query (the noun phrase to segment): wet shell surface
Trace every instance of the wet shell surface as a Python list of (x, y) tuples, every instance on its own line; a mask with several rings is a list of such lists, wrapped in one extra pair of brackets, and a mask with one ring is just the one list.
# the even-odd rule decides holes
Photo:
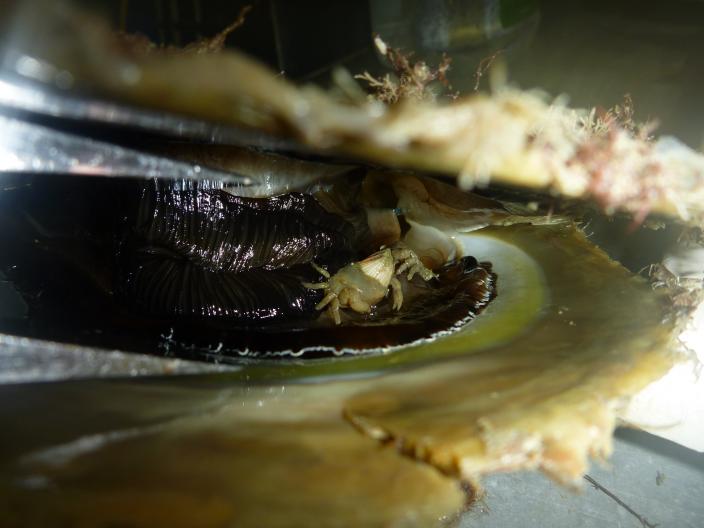
[[(190, 380), (69, 382), (38, 387), (1, 388), (4, 402), (33, 399), (53, 402), (52, 416), (61, 421), (61, 429), (40, 413), (21, 414), (11, 405), (0, 406), (4, 423), (23, 423), (3, 436), (0, 507), (12, 525), (34, 525), (49, 521), (104, 525), (126, 518), (137, 525), (184, 526), (197, 521), (200, 526), (216, 526), (226, 521), (240, 526), (334, 524), (341, 520), (381, 526), (413, 517), (413, 526), (441, 525), (463, 509), (466, 498), (459, 481), (473, 482), (490, 471), (539, 468), (562, 482), (577, 484), (590, 456), (608, 457), (617, 403), (661, 375), (672, 363), (666, 301), (647, 285), (591, 245), (577, 228), (564, 224), (553, 226), (512, 225), (460, 236), (479, 258), (491, 260), (501, 282), (498, 297), (465, 329), (426, 343), (418, 343), (390, 354), (285, 363), (244, 365), (234, 374)], [(272, 480), (287, 493), (271, 492)], [(59, 407), (56, 402), (83, 401)], [(37, 431), (28, 438), (23, 431)]]
[[(382, 250), (366, 257), (372, 230), (344, 218), (367, 218), (364, 209), (354, 204), (340, 215), (327, 211), (312, 194), (291, 193), (265, 198), (247, 198), (233, 195), (207, 182), (137, 182), (128, 179), (108, 181), (58, 178), (50, 183), (28, 181), (26, 186), (5, 194), (7, 232), (4, 268), (28, 300), (30, 318), (15, 322), (14, 332), (37, 337), (212, 361), (237, 363), (243, 358), (308, 358), (335, 355), (388, 353), (416, 342), (425, 342), (459, 330), (472, 321), (496, 296), (497, 277), (489, 261), (482, 261), (462, 252), (454, 241), (452, 258), (432, 259), (435, 274), (422, 266), (408, 246)], [(346, 276), (344, 284), (370, 303), (362, 312), (343, 304), (337, 315), (341, 324), (327, 312), (320, 312), (325, 290), (310, 287), (337, 280)], [(448, 235), (428, 227), (432, 234), (408, 238), (425, 259), (422, 248), (449, 243)], [(328, 201), (339, 191), (333, 189), (317, 195)], [(43, 272), (48, 265), (54, 272), (47, 278)], [(67, 295), (75, 301), (65, 304)], [(363, 181), (357, 176), (355, 188)]]
[[(415, 248), (427, 264), (453, 262), (446, 272), (456, 300), (472, 288), (461, 288), (463, 277), (474, 272), (485, 286), (494, 277), (495, 296), (470, 323), (394, 346), (385, 344), (366, 354), (242, 362), (228, 374), (179, 379), (74, 381), (38, 386), (0, 386), (0, 418), (7, 428), (0, 440), (0, 513), (9, 526), (71, 525), (82, 526), (443, 526), (466, 508), (468, 488), (477, 489), (480, 476), (496, 471), (538, 469), (565, 484), (577, 486), (590, 458), (609, 456), (616, 413), (626, 399), (666, 372), (676, 359), (673, 349), (675, 327), (669, 299), (599, 250), (569, 218), (540, 222), (473, 197), (418, 184), (412, 176), (382, 171), (357, 196), (369, 209), (401, 208)], [(372, 104), (342, 104), (315, 88), (299, 89), (242, 55), (138, 54), (126, 51), (99, 22), (62, 10), (38, 18), (23, 51), (71, 73), (76, 84), (120, 100), (274, 133), (287, 134), (313, 148), (411, 168), (461, 173), (463, 184), (488, 176), (553, 188), (569, 196), (586, 196), (592, 166), (569, 162), (587, 146), (605, 152), (604, 144), (578, 134), (563, 121), (549, 123), (546, 138), (532, 134), (549, 112), (541, 99), (514, 92), (459, 101), (447, 106), (410, 105), (387, 108)], [(61, 225), (41, 220), (48, 208), (39, 206), (29, 215), (4, 208), (0, 234), (4, 250), (0, 258), (19, 291), (27, 291), (26, 273), (43, 277), (31, 317), (4, 327), (5, 332), (96, 346), (128, 347), (145, 334), (153, 337), (132, 350), (223, 360), (226, 347), (219, 325), (208, 326), (207, 346), (184, 338), (172, 321), (162, 321), (157, 333), (151, 322), (110, 304), (116, 279), (85, 264), (115, 255), (115, 246), (83, 245), (80, 254), (62, 237)], [(153, 287), (155, 275), (175, 282), (201, 273), (200, 284), (243, 260), (226, 258), (213, 244), (176, 246), (176, 255), (147, 251), (130, 265), (133, 286), (149, 273), (148, 285), (130, 293), (148, 311), (197, 303), (172, 300), (173, 287)], [(380, 311), (383, 327), (352, 313), (349, 324), (325, 329), (338, 337), (403, 324), (403, 316)], [(131, 233), (151, 248), (173, 235), (150, 219)], [(214, 269), (170, 266), (184, 254), (219, 263)], [(701, 189), (697, 156), (681, 166), (693, 189)], [(49, 206), (64, 199), (65, 180), (39, 203)], [(98, 207), (90, 221), (112, 233), (118, 232)], [(275, 192), (302, 190), (273, 178)], [(653, 208), (671, 213), (672, 201), (667, 196)], [(107, 319), (115, 332), (90, 332)], [(631, 211), (643, 204), (626, 196), (621, 202)], [(214, 241), (224, 242), (227, 234), (213, 229)], [(64, 35), (49, 46), (43, 35)], [(452, 302), (435, 303), (441, 315)], [(218, 195), (214, 211), (228, 202)], [(344, 220), (355, 225), (356, 212)]]

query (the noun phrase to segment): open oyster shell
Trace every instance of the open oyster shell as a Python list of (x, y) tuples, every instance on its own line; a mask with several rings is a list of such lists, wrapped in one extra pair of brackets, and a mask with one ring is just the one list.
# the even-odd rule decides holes
[[(313, 521), (320, 525), (361, 522), (373, 526), (441, 524), (461, 511), (466, 501), (460, 482), (475, 482), (483, 473), (538, 467), (565, 483), (578, 484), (589, 456), (608, 457), (615, 413), (622, 401), (664, 373), (675, 359), (670, 350), (674, 322), (667, 322), (668, 300), (591, 245), (575, 227), (568, 225), (537, 227), (518, 225), (488, 229), (462, 237), (478, 256), (494, 260), (505, 291), (462, 333), (385, 356), (244, 367), (237, 373), (193, 380), (68, 382), (52, 385), (3, 387), (2, 417), (6, 424), (14, 424), (2, 438), (2, 509), (11, 525), (26, 526), (49, 521), (106, 526), (122, 518), (137, 526), (188, 525), (216, 526), (222, 524), (296, 526)], [(51, 418), (44, 413), (27, 414), (14, 403), (20, 401), (52, 407)]]
[[(465, 507), (464, 485), (491, 471), (539, 468), (564, 483), (577, 484), (590, 456), (608, 457), (616, 410), (630, 396), (660, 376), (677, 360), (674, 343), (677, 327), (668, 297), (612, 260), (571, 223), (493, 226), (469, 234), (456, 219), (450, 232), (471, 255), (492, 262), (499, 279), (499, 296), (470, 326), (450, 336), (383, 355), (320, 361), (244, 365), (231, 374), (191, 379), (67, 382), (55, 385), (2, 387), (0, 412), (10, 431), (1, 438), (0, 508), (10, 525), (29, 526), (45, 523), (107, 526), (124, 521), (136, 526), (199, 526), (402, 525), (443, 525)], [(471, 98), (443, 107), (412, 105), (388, 108), (375, 104), (342, 104), (316, 89), (295, 87), (246, 58), (230, 52), (215, 56), (182, 54), (142, 56), (122, 53), (106, 30), (59, 14), (41, 20), (69, 24), (71, 40), (25, 42), (24, 52), (70, 73), (76, 84), (127, 101), (293, 137), (318, 152), (346, 153), (379, 163), (459, 174), (463, 184), (490, 176), (499, 181), (552, 189), (567, 196), (596, 195), (608, 209), (655, 210), (692, 220), (698, 214), (702, 160), (685, 149), (664, 161), (665, 142), (649, 143), (616, 130), (615, 136), (601, 136), (575, 123), (567, 109), (549, 107), (534, 95), (516, 92)], [(603, 196), (594, 191), (594, 176), (605, 171), (618, 181), (625, 177), (624, 194)], [(652, 164), (674, 168), (673, 193), (662, 191)], [(658, 191), (644, 202), (643, 189)], [(209, 96), (194, 98), (196, 90)]]

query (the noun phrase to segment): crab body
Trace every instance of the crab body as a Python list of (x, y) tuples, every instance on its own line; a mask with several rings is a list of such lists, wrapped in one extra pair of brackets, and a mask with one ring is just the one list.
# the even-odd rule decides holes
[(383, 248), (363, 260), (350, 263), (332, 276), (325, 270), (314, 264), (315, 268), (328, 280), (320, 283), (304, 283), (306, 287), (313, 289), (322, 289), (327, 293), (315, 308), (321, 310), (327, 307), (330, 315), (337, 325), (341, 323), (340, 308), (349, 308), (358, 313), (368, 313), (392, 291), (393, 309), (399, 311), (403, 302), (403, 291), (397, 276), (406, 272), (409, 281), (417, 274), (427, 281), (435, 276), (432, 271), (424, 266), (413, 251), (399, 243), (392, 248)]

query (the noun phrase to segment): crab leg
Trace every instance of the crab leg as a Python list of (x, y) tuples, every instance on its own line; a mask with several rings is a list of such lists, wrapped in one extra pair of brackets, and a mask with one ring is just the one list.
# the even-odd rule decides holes
[(402, 290), (401, 285), (398, 279), (394, 277), (390, 282), (390, 286), (392, 291), (393, 301), (393, 309), (397, 311), (401, 308), (403, 301), (403, 294)]
[(410, 281), (416, 273), (416, 269), (412, 267), (412, 263), (409, 259), (404, 262), (397, 268), (396, 275), (400, 275), (408, 269), (409, 271), (406, 279)]
[[(321, 310), (327, 306), (327, 305), (333, 301), (337, 301), (337, 296), (338, 295), (333, 292), (329, 292), (316, 306), (316, 310)], [(335, 305), (333, 303), (331, 306)]]
[(329, 279), (331, 276), (329, 272), (314, 262), (310, 261), (313, 268), (326, 278)]
[(424, 265), (413, 251), (407, 248), (394, 248), (392, 252), (395, 262), (400, 262), (401, 263), (396, 270), (396, 275), (400, 275), (408, 270), (407, 279), (410, 281), (417, 273), (426, 281), (427, 281), (437, 276), (434, 273)]
[(328, 287), (328, 283), (314, 283), (302, 282), (303, 286), (310, 289), (324, 289)]
[(327, 295), (326, 298), (332, 296), (334, 297), (329, 301), (328, 313), (335, 323), (337, 325), (341, 324), (340, 311), (340, 304), (338, 298), (333, 293)]

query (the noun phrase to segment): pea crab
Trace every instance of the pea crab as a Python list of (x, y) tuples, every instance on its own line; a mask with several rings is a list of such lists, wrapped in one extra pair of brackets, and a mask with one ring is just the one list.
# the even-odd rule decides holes
[(400, 242), (390, 247), (383, 247), (363, 260), (350, 263), (331, 276), (328, 271), (312, 262), (313, 267), (328, 280), (320, 283), (304, 283), (305, 287), (312, 289), (321, 289), (326, 292), (324, 297), (316, 306), (316, 310), (322, 310), (327, 307), (329, 315), (338, 326), (341, 322), (340, 308), (349, 308), (358, 313), (368, 313), (391, 292), (393, 301), (392, 308), (399, 311), (403, 303), (403, 292), (401, 284), (397, 276), (405, 274), (408, 281), (418, 274), (425, 282), (437, 277), (433, 271), (425, 267), (415, 252)]

